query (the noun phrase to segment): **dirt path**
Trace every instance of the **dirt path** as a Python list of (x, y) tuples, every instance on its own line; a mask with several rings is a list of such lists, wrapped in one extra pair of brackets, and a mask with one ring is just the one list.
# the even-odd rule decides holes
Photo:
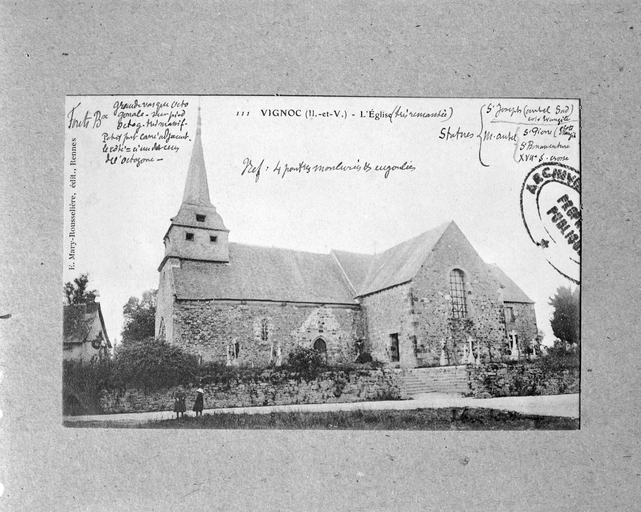
[[(275, 412), (315, 412), (369, 410), (403, 410), (456, 407), (477, 407), (513, 411), (525, 414), (541, 416), (550, 416), (579, 418), (579, 394), (481, 399), (465, 398), (455, 395), (430, 393), (415, 396), (412, 400), (396, 401), (316, 404), (210, 409), (203, 411), (206, 415), (223, 413), (242, 414), (269, 414)], [(174, 418), (175, 414), (170, 411), (160, 411), (158, 412), (134, 413), (80, 416), (64, 416), (63, 421), (67, 424), (78, 422), (98, 422), (103, 421), (135, 424)]]

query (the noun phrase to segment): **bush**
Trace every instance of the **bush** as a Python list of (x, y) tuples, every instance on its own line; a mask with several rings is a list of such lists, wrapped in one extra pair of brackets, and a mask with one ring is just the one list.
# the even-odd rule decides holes
[(547, 355), (541, 357), (534, 361), (534, 365), (547, 373), (552, 373), (564, 370), (579, 369), (580, 367), (580, 355), (578, 351), (574, 350), (565, 350), (565, 348), (556, 346), (549, 349)]
[(72, 361), (63, 361), (63, 414), (73, 415), (94, 414), (102, 412), (100, 404), (99, 394), (102, 389), (109, 388), (113, 381), (115, 370), (113, 361), (109, 359), (94, 359), (90, 362)]
[(324, 357), (320, 352), (311, 348), (307, 348), (299, 346), (290, 353), (288, 357), (288, 367), (294, 372), (298, 374), (307, 381), (315, 379), (325, 366)]
[(527, 372), (528, 366), (522, 366), (514, 368), (509, 386), (509, 391), (508, 396), (531, 396), (540, 394), (539, 389), (540, 374), (537, 372)]
[(373, 362), (373, 358), (369, 352), (363, 352), (358, 355), (358, 356), (356, 360), (356, 363), (361, 364), (371, 363)]
[(210, 361), (206, 362), (201, 365), (196, 379), (194, 379), (194, 383), (199, 385), (222, 384), (228, 389), (240, 383), (246, 383), (257, 382), (261, 380), (272, 383), (279, 383), (288, 378), (288, 373), (284, 370), (274, 370), (270, 369), (227, 366), (223, 363)]
[(199, 372), (199, 362), (197, 356), (185, 352), (182, 348), (170, 344), (162, 340), (149, 338), (143, 341), (131, 342), (122, 345), (116, 350), (115, 365), (116, 372), (115, 380), (118, 385), (124, 387), (135, 387), (146, 390), (154, 390), (172, 387), (179, 385), (189, 385), (197, 380)]

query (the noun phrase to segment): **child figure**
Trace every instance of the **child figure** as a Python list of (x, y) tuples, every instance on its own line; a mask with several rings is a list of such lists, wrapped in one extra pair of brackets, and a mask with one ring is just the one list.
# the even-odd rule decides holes
[(180, 415), (184, 416), (186, 409), (186, 396), (181, 386), (179, 386), (174, 394), (174, 411), (176, 414), (176, 419), (179, 419)]
[(204, 392), (202, 388), (198, 388), (197, 393), (193, 407), (193, 411), (195, 411), (198, 418), (199, 414), (201, 417), (204, 407)]

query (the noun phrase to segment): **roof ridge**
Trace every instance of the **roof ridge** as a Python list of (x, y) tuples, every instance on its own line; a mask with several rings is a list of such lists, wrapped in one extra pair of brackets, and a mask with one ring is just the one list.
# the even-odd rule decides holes
[(410, 238), (396, 244), (380, 253), (374, 256), (380, 256), (386, 253), (391, 250), (396, 248), (404, 244), (407, 244), (427, 234), (437, 232), (440, 228), (444, 228), (435, 244), (441, 239), (446, 229), (453, 223), (456, 225), (454, 221), (452, 220), (439, 224), (433, 228), (426, 230)]
[(359, 252), (349, 251), (337, 249), (332, 249), (331, 248), (330, 253), (338, 253), (354, 255), (363, 256), (375, 256), (375, 254), (369, 253)]
[(299, 253), (311, 254), (325, 256), (331, 256), (331, 251), (328, 253), (314, 252), (307, 250), (303, 250), (286, 248), (274, 246), (265, 245), (257, 244), (253, 244), (234, 242), (230, 242), (229, 245), (231, 246), (252, 247), (264, 249), (270, 249), (283, 251), (287, 251)]

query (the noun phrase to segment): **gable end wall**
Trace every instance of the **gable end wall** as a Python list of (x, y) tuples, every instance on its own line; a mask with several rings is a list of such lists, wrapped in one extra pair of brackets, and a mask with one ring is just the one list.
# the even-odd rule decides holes
[(418, 346), (418, 359), (421, 364), (438, 365), (440, 361), (442, 340), (446, 340), (446, 345), (451, 355), (450, 363), (461, 362), (464, 341), (467, 337), (463, 332), (453, 333), (450, 327), (450, 320), (452, 316), (452, 303), (450, 295), (450, 272), (456, 268), (462, 269), (465, 275), (466, 296), (468, 317), (473, 323), (472, 336), (481, 342), (481, 354), (488, 359), (491, 352), (493, 360), (498, 360), (500, 350), (505, 341), (505, 325), (503, 321), (503, 311), (498, 292), (500, 285), (486, 265), (469, 242), (456, 226), (451, 226), (444, 234), (411, 283), (411, 292), (414, 298), (414, 312)]

